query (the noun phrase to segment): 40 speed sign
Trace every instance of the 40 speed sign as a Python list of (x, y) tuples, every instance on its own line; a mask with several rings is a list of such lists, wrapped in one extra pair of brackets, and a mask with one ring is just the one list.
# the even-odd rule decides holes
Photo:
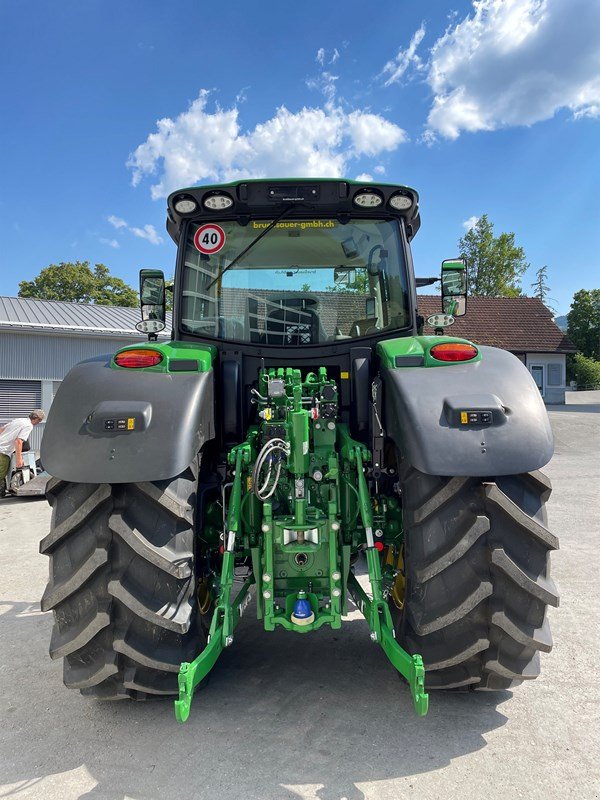
[(214, 254), (221, 250), (225, 243), (226, 237), (224, 230), (218, 225), (213, 223), (209, 223), (201, 226), (196, 232), (194, 236), (194, 244), (197, 250), (202, 253), (208, 255)]

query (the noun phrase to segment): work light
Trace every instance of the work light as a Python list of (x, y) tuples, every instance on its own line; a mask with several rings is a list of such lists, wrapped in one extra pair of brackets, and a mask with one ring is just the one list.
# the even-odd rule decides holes
[(399, 193), (392, 196), (389, 201), (389, 205), (396, 210), (401, 211), (408, 210), (412, 206), (413, 202), (412, 198), (403, 194)]
[(353, 199), (354, 204), (362, 208), (375, 208), (382, 204), (383, 200), (379, 194), (371, 191), (364, 191), (356, 194)]
[(188, 214), (193, 212), (197, 209), (197, 205), (196, 201), (192, 198), (188, 196), (181, 196), (174, 204), (174, 208), (177, 213), (182, 214)]
[(139, 331), (143, 333), (156, 333), (160, 332), (165, 329), (165, 325), (164, 321), (157, 319), (149, 319), (145, 320), (142, 320), (135, 324), (135, 328)]
[(203, 202), (204, 207), (210, 210), (218, 211), (230, 208), (233, 204), (233, 200), (229, 195), (222, 193), (216, 193), (218, 194), (213, 194), (205, 198)]

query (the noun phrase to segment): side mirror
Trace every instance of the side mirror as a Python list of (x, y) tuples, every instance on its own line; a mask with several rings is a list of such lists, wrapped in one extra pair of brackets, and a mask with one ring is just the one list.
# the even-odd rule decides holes
[(156, 339), (157, 334), (165, 328), (166, 310), (164, 273), (160, 270), (144, 269), (140, 271), (140, 299), (142, 320), (135, 325), (138, 331), (148, 334), (150, 340)]
[(465, 260), (461, 258), (455, 259), (447, 259), (442, 262), (441, 274), (442, 296), (442, 309), (445, 314), (450, 314), (455, 317), (465, 315), (466, 311), (467, 285), (467, 279), (466, 264)]

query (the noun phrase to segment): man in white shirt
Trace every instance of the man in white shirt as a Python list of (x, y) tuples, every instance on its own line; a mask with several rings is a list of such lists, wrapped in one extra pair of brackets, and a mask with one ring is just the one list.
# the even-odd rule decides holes
[(11, 420), (0, 429), (0, 498), (6, 494), (6, 478), (10, 465), (11, 456), (15, 452), (16, 469), (23, 467), (22, 449), (24, 444), (28, 439), (33, 427), (43, 421), (45, 415), (42, 409), (34, 409), (27, 418), (19, 418)]

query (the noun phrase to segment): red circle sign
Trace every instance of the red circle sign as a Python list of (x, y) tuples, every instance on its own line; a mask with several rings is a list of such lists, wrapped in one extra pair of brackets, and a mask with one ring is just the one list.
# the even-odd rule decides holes
[(196, 232), (194, 236), (194, 244), (198, 251), (207, 255), (211, 255), (216, 253), (221, 250), (225, 243), (226, 237), (224, 230), (218, 225), (213, 223), (209, 223), (201, 226)]

